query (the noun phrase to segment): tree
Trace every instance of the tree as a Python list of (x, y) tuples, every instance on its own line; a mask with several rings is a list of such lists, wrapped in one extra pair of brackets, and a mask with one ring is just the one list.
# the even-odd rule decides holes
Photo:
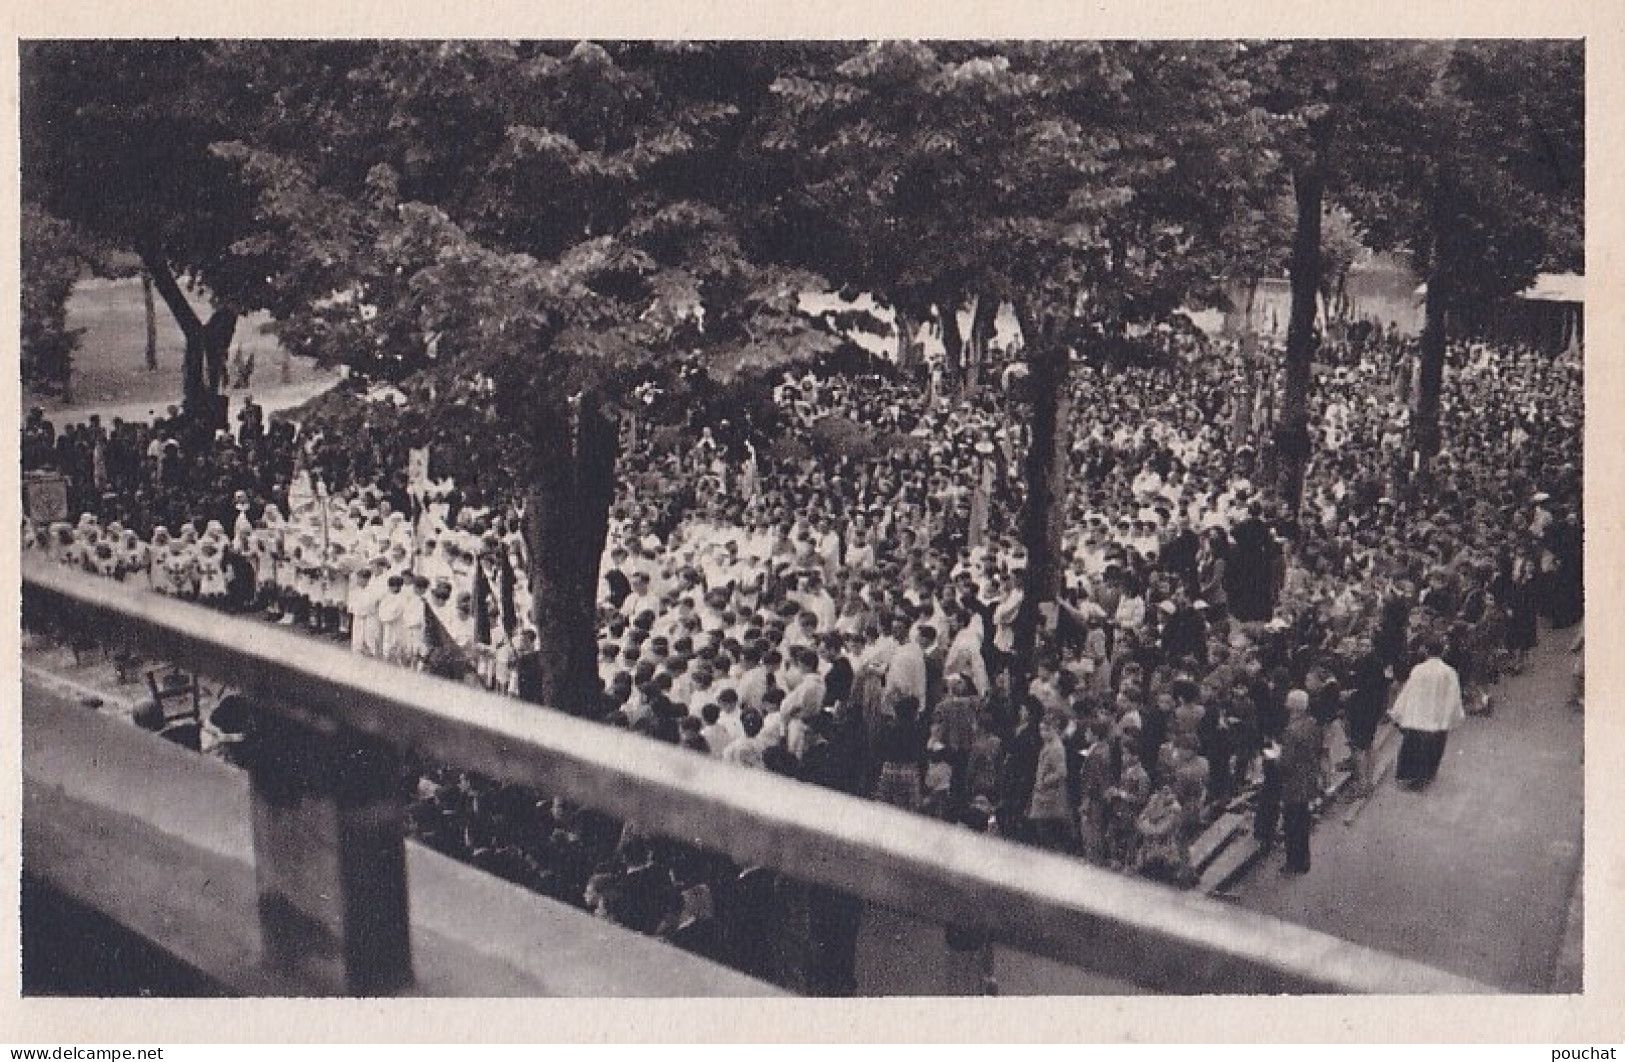
[[(135, 250), (185, 337), (184, 387), (188, 411), (212, 424), (220, 415), (216, 400), (238, 314), (251, 307), (266, 270), (232, 246), (254, 226), (249, 195), (207, 147), (230, 130), (232, 117), (219, 107), (204, 41), (24, 41), (21, 57), (21, 155), (23, 196), (72, 222), (101, 244)], [(197, 315), (179, 283), (186, 275), (204, 286), (216, 306), (207, 320)]]
[(1426, 89), (1409, 98), (1410, 118), (1383, 150), (1363, 154), (1351, 204), (1378, 246), (1404, 246), (1427, 281), (1425, 322), (1420, 344), (1419, 382), (1412, 431), (1420, 480), (1440, 447), (1439, 412), (1451, 322), (1463, 320), (1526, 287), (1541, 268), (1576, 268), (1583, 259), (1584, 145), (1583, 43), (1554, 41), (1474, 41), (1444, 45), (1430, 55), (1432, 77)]
[(784, 75), (774, 86), (782, 104), (763, 136), (764, 151), (793, 178), (778, 211), (783, 227), (803, 237), (774, 249), (838, 282), (956, 310), (972, 292), (991, 315), (1000, 300), (1011, 300), (1025, 340), (1033, 393), (1021, 533), (1028, 555), (1024, 605), (1017, 627), (1018, 659), (1029, 668), (1042, 608), (1059, 596), (1068, 481), (1067, 398), (1073, 357), (1098, 358), (1107, 338), (1137, 323), (1158, 320), (1185, 302), (1216, 299), (1217, 254), (1241, 194), (1260, 169), (1259, 132), (1242, 84), (1224, 69), (1233, 46), (1219, 44), (886, 42), (862, 47), (849, 57)]
[(1272, 170), (1245, 195), (1224, 242), (1227, 252), (1221, 275), (1226, 279), (1229, 298), (1226, 312), (1240, 316), (1243, 339), (1250, 353), (1255, 337), (1252, 322), (1258, 288), (1265, 277), (1278, 276), (1287, 272), (1296, 219), (1296, 205), (1281, 170)]
[(1322, 234), (1328, 207), (1349, 195), (1351, 166), (1396, 150), (1415, 133), (1409, 101), (1429, 89), (1440, 45), (1429, 42), (1332, 40), (1328, 41), (1274, 41), (1242, 48), (1233, 69), (1253, 86), (1253, 101), (1269, 115), (1275, 144), (1295, 207), (1290, 259), (1291, 303), (1284, 359), (1283, 384), (1271, 453), (1277, 497), (1293, 513), (1300, 504), (1311, 444), (1309, 417), (1315, 355), (1321, 340), (1314, 325), (1326, 278)]
[[(772, 46), (482, 42), (309, 45), (256, 42), (217, 46), (216, 66), (236, 71), (244, 98), (232, 106), (256, 117), (213, 150), (252, 192), (264, 226), (237, 250), (275, 264), (266, 301), (294, 346), (374, 376), (401, 379), (439, 427), (460, 435), (482, 461), (458, 479), (472, 488), (509, 488), (523, 496), (547, 704), (588, 712), (597, 700), (595, 637), (598, 571), (615, 484), (618, 423), (636, 379), (698, 368), (724, 381), (767, 371), (833, 348), (835, 337), (795, 310), (800, 293), (822, 287), (816, 276), (755, 263), (744, 251), (738, 220), (763, 187), (740, 181), (736, 147), (772, 83)], [(319, 67), (284, 90), (279, 71)]]
[(55, 388), (65, 402), (72, 402), (72, 357), (84, 330), (67, 328), (66, 302), (84, 269), (83, 239), (71, 224), (51, 215), (33, 203), (24, 202), (20, 217), (20, 325), (21, 380), (30, 386)]
[(1333, 203), (1324, 211), (1321, 224), (1322, 242), (1322, 270), (1320, 291), (1323, 327), (1329, 330), (1346, 322), (1349, 306), (1347, 282), (1353, 268), (1367, 253), (1359, 227), (1347, 210)]
[[(997, 182), (999, 162), (985, 146), (1009, 134), (1000, 128), (1003, 106), (1036, 89), (1032, 70), (1017, 70), (1001, 46), (971, 42), (888, 42), (827, 46), (804, 54), (802, 66), (787, 65), (773, 87), (780, 105), (761, 130), (753, 171), (787, 190), (756, 223), (764, 256), (810, 265), (849, 291), (869, 293), (895, 313), (899, 348), (906, 369), (918, 355), (911, 340), (921, 321), (932, 320), (944, 345), (944, 382), (955, 388), (975, 381), (1001, 305), (1012, 295), (1008, 280), (988, 263), (1000, 254), (977, 229), (978, 198)], [(972, 307), (969, 332), (961, 328), (958, 314)]]

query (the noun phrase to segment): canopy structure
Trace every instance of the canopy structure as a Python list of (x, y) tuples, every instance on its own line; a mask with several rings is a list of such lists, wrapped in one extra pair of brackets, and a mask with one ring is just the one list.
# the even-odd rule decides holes
[[(1531, 345), (1549, 353), (1578, 349), (1583, 345), (1585, 275), (1573, 273), (1539, 273), (1528, 287), (1490, 308), (1472, 330), (1483, 338)], [(1425, 299), (1428, 286), (1424, 283), (1414, 289), (1418, 304)]]
[(1533, 283), (1494, 312), (1489, 323), (1497, 336), (1528, 342), (1550, 353), (1578, 350), (1583, 343), (1584, 325), (1584, 275), (1572, 273), (1542, 273), (1537, 275)]
[(1568, 303), (1584, 306), (1584, 278), (1583, 274), (1567, 273), (1542, 273), (1537, 275), (1533, 283), (1518, 294), (1517, 298), (1545, 302)]

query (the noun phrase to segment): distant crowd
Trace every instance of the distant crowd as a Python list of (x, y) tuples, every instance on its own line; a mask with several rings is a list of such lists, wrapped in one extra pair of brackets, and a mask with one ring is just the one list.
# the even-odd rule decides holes
[[(628, 437), (601, 571), (599, 701), (573, 710), (729, 764), (772, 771), (1093, 861), (1189, 884), (1192, 844), (1205, 826), (1258, 783), (1287, 726), (1295, 690), (1317, 723), (1341, 726), (1358, 772), (1392, 697), (1425, 642), (1436, 641), (1461, 678), (1470, 710), (1489, 710), (1497, 678), (1520, 667), (1543, 627), (1572, 627), (1583, 615), (1581, 357), (1475, 344), (1454, 346), (1444, 391), (1443, 448), (1425, 481), (1411, 476), (1410, 392), (1415, 344), (1377, 329), (1328, 345), (1314, 392), (1314, 446), (1300, 512), (1285, 513), (1266, 487), (1273, 361), (1228, 343), (1179, 343), (1174, 358), (1147, 365), (1073, 367), (1063, 601), (1043, 614), (1036, 673), (1018, 690), (1011, 669), (1026, 557), (1016, 538), (1027, 422), (1015, 378), (962, 398), (886, 376), (788, 373), (773, 396), (789, 437), (831, 437), (830, 424), (862, 425), (896, 442), (877, 452), (779, 451), (716, 425), (692, 425), (684, 446)], [(357, 651), (535, 700), (540, 683), (519, 507), (471, 482), (437, 482), (415, 498), (405, 490), (406, 438), (324, 438), (248, 408), (233, 432), (188, 436), (177, 418), (56, 430), (36, 411), (23, 424), (23, 467), (65, 473), (73, 520), (25, 527), (25, 545), (75, 567), (348, 640)], [(515, 881), (782, 981), (789, 948), (811, 991), (851, 992), (855, 910), (845, 898), (801, 887), (535, 794), (428, 764), (406, 779), (417, 836)], [(1256, 800), (1259, 836), (1273, 840), (1279, 784)], [(780, 931), (754, 938), (769, 917)]]

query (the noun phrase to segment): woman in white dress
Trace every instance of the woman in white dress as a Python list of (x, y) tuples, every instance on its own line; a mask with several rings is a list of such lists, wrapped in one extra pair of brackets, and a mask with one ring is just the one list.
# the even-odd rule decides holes
[(172, 542), (167, 528), (159, 526), (153, 532), (148, 573), (150, 584), (153, 590), (166, 595), (175, 595), (176, 588), (168, 563)]
[(197, 564), (198, 580), (198, 598), (202, 603), (215, 607), (223, 607), (227, 593), (227, 578), (223, 552), (215, 537), (207, 536), (199, 543)]
[(193, 552), (194, 545), (185, 536), (172, 540), (164, 562), (167, 577), (174, 595), (186, 600), (192, 600), (196, 598), (198, 590), (198, 575), (196, 559)]

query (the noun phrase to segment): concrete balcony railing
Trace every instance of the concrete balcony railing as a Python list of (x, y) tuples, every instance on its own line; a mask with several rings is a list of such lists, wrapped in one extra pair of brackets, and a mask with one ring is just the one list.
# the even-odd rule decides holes
[(986, 928), (997, 941), (1153, 991), (1177, 993), (1483, 993), (1488, 986), (1301, 927), (838, 793), (726, 764), (621, 731), (363, 658), (339, 647), (29, 560), (23, 566), (24, 622), (136, 649), (244, 690), (260, 710), (259, 750), (248, 776), (36, 690), (24, 688), (24, 872), (114, 920), (231, 989), (248, 994), (652, 995), (767, 994), (776, 989), (519, 889), (405, 841), (397, 765), (406, 753), (547, 793), (638, 825), (642, 832), (694, 844), (920, 918)]

